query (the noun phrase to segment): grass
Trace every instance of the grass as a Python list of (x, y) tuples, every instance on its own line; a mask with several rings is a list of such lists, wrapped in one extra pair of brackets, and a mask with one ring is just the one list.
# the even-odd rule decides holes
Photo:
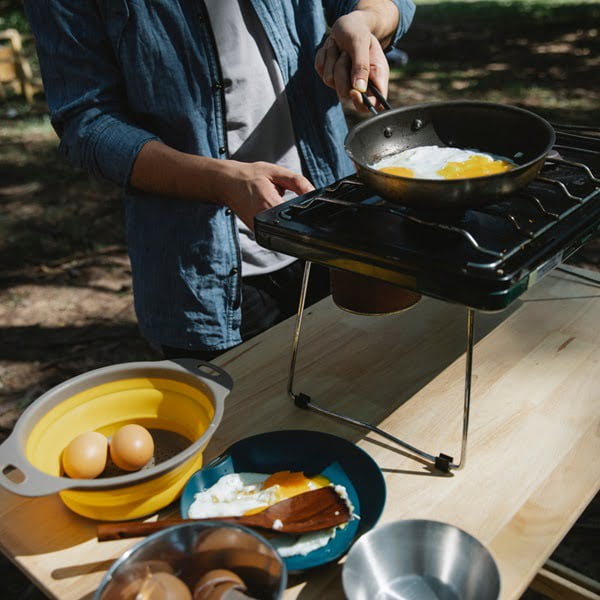
[(514, 20), (512, 24), (520, 27), (529, 24), (521, 21), (529, 22), (534, 21), (539, 22), (543, 21), (546, 25), (561, 22), (570, 22), (583, 18), (597, 18), (600, 13), (600, 7), (597, 0), (416, 0), (417, 14), (426, 16), (434, 22), (448, 21), (448, 19), (485, 20), (496, 25), (506, 23), (508, 19)]

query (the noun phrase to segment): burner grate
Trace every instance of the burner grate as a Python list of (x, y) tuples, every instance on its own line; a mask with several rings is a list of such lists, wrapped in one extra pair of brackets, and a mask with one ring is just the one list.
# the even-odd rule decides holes
[[(460, 236), (476, 255), (465, 263), (465, 268), (492, 271), (500, 269), (505, 262), (541, 237), (558, 222), (565, 219), (600, 194), (600, 180), (585, 163), (563, 158), (556, 152), (556, 156), (548, 157), (546, 166), (541, 174), (524, 190), (514, 195), (510, 200), (469, 210), (471, 218), (458, 218), (454, 215), (446, 215), (442, 218), (431, 213), (405, 208), (378, 197), (365, 196), (363, 184), (353, 176), (338, 181), (310, 197), (289, 205), (280, 215), (286, 219), (300, 219), (302, 211), (309, 211), (323, 204), (359, 211), (382, 211), (423, 227)], [(511, 226), (514, 236), (510, 245), (494, 248), (491, 243), (498, 243), (503, 226), (497, 222), (502, 221)], [(495, 236), (489, 236), (490, 226), (481, 228), (476, 226), (476, 215), (484, 215), (494, 221)], [(570, 146), (560, 146), (572, 152), (579, 152), (581, 148)], [(519, 198), (527, 200), (527, 206), (514, 200)], [(591, 139), (583, 136), (572, 136), (583, 139)], [(315, 221), (324, 215), (315, 215)], [(313, 215), (308, 213), (307, 218), (312, 219)], [(331, 211), (326, 217), (332, 217)]]

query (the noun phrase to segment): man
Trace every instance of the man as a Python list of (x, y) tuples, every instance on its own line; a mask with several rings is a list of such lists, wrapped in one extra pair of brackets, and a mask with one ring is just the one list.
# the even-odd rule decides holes
[[(72, 162), (124, 187), (128, 246), (132, 266), (135, 306), (142, 334), (168, 356), (191, 354), (207, 360), (288, 316), (297, 299), (302, 265), (291, 257), (271, 252), (255, 244), (252, 231), (254, 215), (281, 202), (286, 196), (303, 194), (353, 171), (342, 145), (347, 128), (338, 98), (351, 98), (358, 107), (369, 77), (386, 94), (388, 70), (383, 48), (390, 47), (407, 30), (415, 10), (411, 0), (302, 0), (49, 0), (25, 0), (26, 11), (34, 34), (52, 122), (61, 140), (60, 149)], [(314, 297), (327, 294), (324, 277)], [(326, 21), (332, 26), (326, 36)]]

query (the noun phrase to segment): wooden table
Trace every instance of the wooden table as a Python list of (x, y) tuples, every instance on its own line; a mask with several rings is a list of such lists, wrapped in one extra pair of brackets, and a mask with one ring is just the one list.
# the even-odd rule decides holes
[[(235, 389), (227, 400), (225, 417), (206, 453), (209, 459), (240, 438), (268, 430), (295, 428), (325, 430), (355, 441), (375, 459), (385, 474), (388, 496), (381, 523), (403, 518), (429, 518), (449, 522), (476, 536), (493, 553), (501, 574), (503, 599), (518, 598), (600, 487), (600, 288), (555, 270), (502, 314), (477, 314), (468, 459), (465, 469), (450, 476), (442, 476), (384, 440), (316, 414), (296, 408), (286, 395), (286, 388), (294, 318), (220, 357), (218, 361), (235, 379)], [(406, 313), (385, 317), (363, 317), (341, 311), (329, 298), (306, 310), (294, 386), (322, 405), (368, 421), (429, 452), (458, 455), (462, 417), (466, 325), (464, 308), (427, 298)], [(111, 562), (136, 540), (96, 543), (94, 522), (70, 513), (57, 496), (27, 499), (0, 489), (0, 548), (48, 595), (63, 600), (90, 597)], [(340, 582), (341, 565), (331, 565), (305, 579), (293, 579), (284, 598), (343, 598)]]

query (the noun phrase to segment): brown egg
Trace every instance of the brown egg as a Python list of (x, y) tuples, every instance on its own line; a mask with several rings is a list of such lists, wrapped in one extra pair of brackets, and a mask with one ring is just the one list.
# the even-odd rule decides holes
[(167, 562), (163, 560), (145, 560), (145, 561), (133, 564), (113, 577), (102, 595), (102, 600), (134, 600), (146, 580), (154, 573), (162, 571), (169, 573), (173, 573), (173, 567)]
[(105, 436), (97, 432), (87, 432), (79, 435), (74, 438), (63, 451), (62, 456), (62, 463), (64, 470), (68, 476), (72, 478), (89, 479), (94, 478), (101, 474), (106, 465), (108, 453), (108, 441)]
[(220, 600), (227, 591), (231, 590), (236, 590), (242, 592), (246, 591), (247, 587), (241, 578), (235, 572), (225, 569), (215, 569), (205, 573), (198, 581), (194, 587), (193, 596), (193, 600)]
[(192, 595), (189, 589), (183, 581), (174, 575), (164, 572), (157, 572), (150, 575), (145, 579), (141, 588), (135, 597), (135, 600), (192, 600)]
[(117, 467), (127, 471), (133, 471), (141, 469), (153, 457), (154, 451), (154, 441), (149, 431), (140, 425), (134, 424), (129, 424), (118, 429), (111, 439), (110, 446), (110, 457)]
[(146, 581), (153, 573), (162, 572), (173, 573), (173, 569), (170, 564), (162, 560), (149, 560), (130, 565), (127, 569), (115, 575), (102, 595), (102, 600), (134, 600)]
[(241, 529), (230, 527), (219, 527), (217, 528), (208, 528), (199, 534), (194, 549), (195, 552), (213, 551), (220, 551), (243, 548), (249, 550), (254, 550), (258, 552), (262, 552), (264, 547), (265, 554), (269, 552), (266, 546), (256, 538)]

